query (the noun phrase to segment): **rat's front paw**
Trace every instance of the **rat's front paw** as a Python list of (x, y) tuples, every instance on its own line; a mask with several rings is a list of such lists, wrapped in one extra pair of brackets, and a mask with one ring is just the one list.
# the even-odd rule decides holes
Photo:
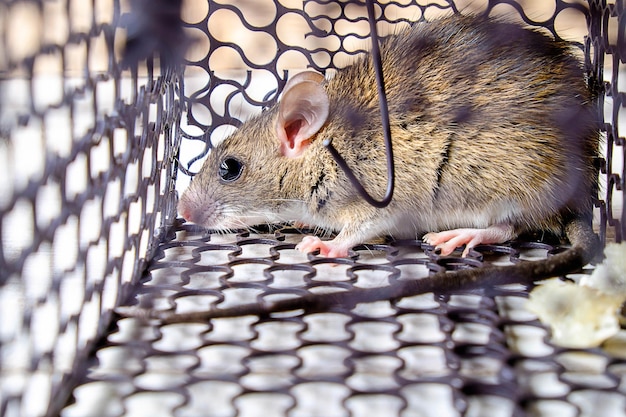
[(305, 236), (302, 240), (296, 247), (296, 249), (302, 252), (307, 253), (319, 250), (320, 255), (333, 258), (346, 257), (348, 254), (348, 250), (344, 248), (339, 247), (331, 241), (329, 242), (322, 241), (319, 237), (315, 236)]

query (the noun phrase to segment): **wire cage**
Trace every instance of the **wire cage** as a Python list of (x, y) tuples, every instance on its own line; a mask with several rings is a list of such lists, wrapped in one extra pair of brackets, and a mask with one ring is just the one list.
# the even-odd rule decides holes
[[(0, 414), (4, 416), (406, 416), (626, 416), (626, 336), (623, 331), (597, 349), (572, 349), (552, 345), (548, 329), (524, 308), (529, 288), (523, 285), (443, 292), (335, 308), (314, 314), (287, 313), (264, 316), (226, 317), (198, 323), (170, 323), (116, 315), (116, 307), (133, 305), (149, 311), (186, 313), (316, 293), (391, 286), (394, 282), (428, 275), (429, 271), (514, 263), (517, 259), (542, 259), (561, 248), (558, 242), (534, 240), (477, 248), (478, 258), (441, 257), (412, 240), (356, 246), (353, 256), (339, 261), (304, 255), (294, 249), (302, 233), (291, 225), (277, 225), (229, 234), (213, 233), (177, 219), (176, 201), (212, 147), (253, 114), (274, 103), (292, 70), (337, 71), (368, 50), (370, 33), (364, 1), (292, 0), (132, 0), (1, 0), (0, 5), (0, 171), (4, 173), (0, 193)], [(598, 112), (604, 117), (601, 183), (594, 224), (602, 240), (621, 242), (626, 232), (623, 210), (626, 100), (626, 9), (624, 1), (517, 1), (388, 0), (376, 2), (377, 29), (384, 36), (411, 22), (434, 19), (451, 13), (505, 15), (579, 46), (591, 87), (599, 94)], [(570, 279), (590, 273), (591, 266)]]

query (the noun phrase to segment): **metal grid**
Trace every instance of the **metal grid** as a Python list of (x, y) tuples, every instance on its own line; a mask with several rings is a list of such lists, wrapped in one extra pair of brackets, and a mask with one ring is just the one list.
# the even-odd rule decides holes
[(626, 122), (626, 89), (623, 84), (626, 68), (626, 29), (625, 5), (622, 0), (609, 5), (604, 2), (591, 2), (590, 35), (586, 43), (587, 48), (592, 51), (590, 63), (596, 74), (596, 79), (604, 83), (601, 89), (605, 94), (605, 100), (600, 101), (601, 111), (604, 115), (606, 135), (606, 145), (605, 164), (602, 168), (601, 182), (605, 191), (604, 197), (600, 204), (600, 236), (608, 235), (609, 239), (613, 238), (618, 242), (622, 242), (626, 237), (626, 212), (623, 208), (626, 197), (626, 188), (625, 184), (626, 172), (624, 163), (626, 159), (626, 144), (624, 133)]
[(114, 1), (0, 1), (0, 171), (3, 178), (0, 194), (0, 416), (52, 416), (63, 407), (96, 342), (107, 330), (113, 309), (132, 291), (166, 228), (175, 218), (174, 172), (173, 155), (182, 106), (176, 98), (177, 73), (160, 76), (159, 61), (145, 61), (132, 70), (121, 65), (122, 47), (127, 33), (123, 20), (132, 21), (128, 6)]
[[(443, 294), (433, 293), (398, 300), (337, 307), (327, 312), (302, 315), (298, 311), (261, 318), (253, 316), (214, 319), (203, 323), (150, 324), (136, 318), (122, 318), (104, 346), (96, 354), (99, 363), (91, 369), (86, 383), (75, 389), (77, 403), (63, 411), (65, 416), (161, 415), (166, 416), (440, 416), (622, 416), (626, 410), (623, 383), (626, 371), (625, 336), (600, 349), (576, 350), (558, 348), (549, 344), (547, 331), (524, 307), (528, 290), (520, 285)], [(424, 276), (431, 270), (510, 263), (513, 258), (540, 259), (557, 248), (547, 244), (524, 244), (480, 249), (480, 258), (450, 260), (421, 249), (416, 241), (358, 247), (354, 258), (336, 264), (324, 258), (309, 259), (294, 249), (301, 236), (288, 227), (268, 234), (211, 235), (189, 224), (176, 228), (177, 239), (162, 245), (136, 298), (140, 305), (161, 311), (189, 312), (301, 296), (307, 293), (349, 291), (359, 288), (384, 287), (400, 280)], [(94, 410), (93, 404), (107, 405)]]
[[(250, 114), (271, 103), (287, 78), (286, 70), (310, 66), (318, 70), (341, 67), (366, 46), (365, 11), (357, 2), (222, 2), (187, 0), (181, 13), (192, 41), (182, 79), (176, 71), (158, 77), (149, 60), (143, 74), (121, 69), (119, 49), (127, 7), (115, 0), (87, 4), (69, 0), (65, 2), (0, 2), (3, 26), (2, 134), (8, 162), (19, 161), (13, 148), (28, 134), (42, 145), (41, 171), (21, 173), (18, 162), (8, 163), (8, 192), (2, 192), (2, 287), (0, 292), (1, 384), (0, 412), (5, 415), (55, 415), (71, 390), (73, 400), (60, 413), (65, 416), (367, 416), (371, 415), (434, 416), (626, 416), (624, 334), (597, 350), (571, 350), (550, 345), (547, 331), (523, 307), (529, 289), (515, 286), (443, 294), (433, 293), (393, 301), (341, 307), (322, 313), (215, 319), (207, 323), (163, 324), (125, 317), (110, 325), (111, 309), (124, 300), (152, 310), (186, 312), (314, 293), (387, 286), (398, 280), (419, 278), (434, 270), (510, 263), (518, 257), (538, 259), (557, 249), (553, 244), (520, 242), (507, 246), (484, 247), (468, 259), (442, 259), (413, 241), (363, 246), (337, 265), (320, 258), (308, 258), (293, 249), (301, 236), (289, 227), (252, 234), (216, 235), (179, 222), (171, 228), (174, 198), (171, 190), (178, 154), (183, 174), (196, 170), (211, 141), (220, 140)], [(603, 103), (608, 138), (599, 227), (602, 234), (621, 242), (626, 224), (622, 215), (624, 139), (619, 137), (619, 118), (624, 116), (624, 94), (618, 78), (624, 67), (624, 2), (590, 1), (589, 38), (560, 31), (585, 18), (585, 5), (574, 2), (478, 2), (381, 2), (385, 19), (393, 24), (378, 25), (386, 33), (405, 19), (417, 20), (452, 11), (521, 13), (521, 19), (584, 45), (589, 63), (608, 96)], [(57, 57), (62, 99), (39, 104), (42, 95), (30, 80), (38, 80), (50, 54)], [(31, 50), (11, 47), (17, 21), (33, 21), (35, 45)], [(47, 132), (59, 133), (47, 115), (61, 111), (70, 113), (60, 119), (71, 128), (65, 155)], [(68, 37), (54, 38), (34, 30), (55, 19), (58, 15)], [(25, 104), (12, 110), (14, 94), (6, 86), (25, 78)], [(77, 73), (67, 64), (76, 44), (79, 48)], [(87, 180), (68, 198), (69, 178)], [(58, 189), (57, 212), (43, 201)], [(179, 120), (179, 91), (186, 106), (186, 116)], [(108, 157), (102, 159), (94, 148), (102, 143)], [(178, 188), (184, 187), (189, 175), (178, 175)], [(78, 243), (69, 246), (62, 233), (70, 234)], [(89, 354), (99, 334), (98, 347)], [(106, 97), (106, 85), (115, 92)], [(108, 204), (109, 195), (120, 197)]]

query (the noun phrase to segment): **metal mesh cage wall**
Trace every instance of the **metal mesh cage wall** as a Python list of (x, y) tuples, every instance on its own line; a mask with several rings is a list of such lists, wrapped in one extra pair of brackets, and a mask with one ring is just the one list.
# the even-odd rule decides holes
[[(188, 109), (182, 128), (181, 161), (184, 174), (178, 178), (178, 189), (184, 189), (194, 172), (198, 171), (212, 143), (221, 141), (251, 115), (274, 103), (287, 79), (289, 71), (307, 68), (323, 72), (345, 67), (368, 49), (370, 35), (365, 6), (359, 2), (308, 1), (301, 3), (263, 1), (255, 2), (207, 2), (199, 0), (187, 2), (184, 14), (189, 34), (196, 42), (188, 55), (185, 92)], [(554, 35), (578, 45), (587, 52), (587, 70), (600, 80), (598, 90), (609, 88), (600, 112), (604, 112), (608, 137), (607, 146), (604, 150), (607, 164), (603, 167), (601, 209), (596, 211), (596, 225), (604, 239), (606, 231), (610, 240), (621, 241), (625, 227), (622, 219), (623, 189), (621, 182), (623, 146), (616, 131), (621, 107), (619, 86), (610, 80), (619, 78), (620, 51), (615, 46), (622, 39), (618, 22), (621, 4), (553, 1), (400, 1), (378, 2), (377, 26), (379, 35), (384, 36), (398, 30), (410, 22), (433, 19), (452, 13), (502, 15), (533, 27), (541, 27)]]
[(617, 242), (622, 242), (626, 237), (626, 213), (623, 209), (626, 193), (625, 183), (626, 173), (624, 162), (626, 158), (626, 144), (624, 138), (625, 109), (626, 105), (625, 90), (623, 85), (626, 57), (626, 21), (624, 15), (625, 6), (623, 1), (612, 3), (591, 1), (590, 34), (586, 42), (597, 78), (603, 84), (604, 100), (600, 100), (601, 110), (604, 116), (606, 136), (605, 164), (602, 168), (601, 181), (604, 193), (600, 203), (600, 233)]
[(0, 1), (0, 168), (3, 178), (0, 193), (0, 412), (4, 416), (54, 415), (64, 404), (96, 341), (107, 331), (112, 309), (122, 301), (137, 281), (168, 223), (174, 219), (174, 154), (181, 107), (176, 95), (177, 73), (160, 74), (158, 60), (140, 61), (133, 71), (120, 65), (128, 26), (137, 16), (131, 15), (129, 5), (117, 0), (93, 1), (67, 0), (59, 1)]

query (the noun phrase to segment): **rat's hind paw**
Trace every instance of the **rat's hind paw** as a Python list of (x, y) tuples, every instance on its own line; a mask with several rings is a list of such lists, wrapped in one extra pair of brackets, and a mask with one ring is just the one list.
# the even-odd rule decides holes
[(344, 248), (338, 246), (331, 241), (327, 242), (323, 241), (317, 236), (305, 236), (302, 240), (296, 247), (296, 249), (302, 252), (307, 253), (319, 250), (321, 256), (336, 258), (341, 257), (346, 257), (348, 254), (348, 250)]
[(484, 229), (473, 229), (469, 228), (463, 229), (457, 229), (435, 233), (428, 233), (423, 237), (423, 241), (430, 245), (432, 245), (439, 249), (442, 256), (448, 256), (458, 247), (465, 245), (462, 256), (466, 257), (471, 249), (480, 244), (485, 244), (502, 243), (515, 237), (513, 227), (509, 225), (495, 225)]

